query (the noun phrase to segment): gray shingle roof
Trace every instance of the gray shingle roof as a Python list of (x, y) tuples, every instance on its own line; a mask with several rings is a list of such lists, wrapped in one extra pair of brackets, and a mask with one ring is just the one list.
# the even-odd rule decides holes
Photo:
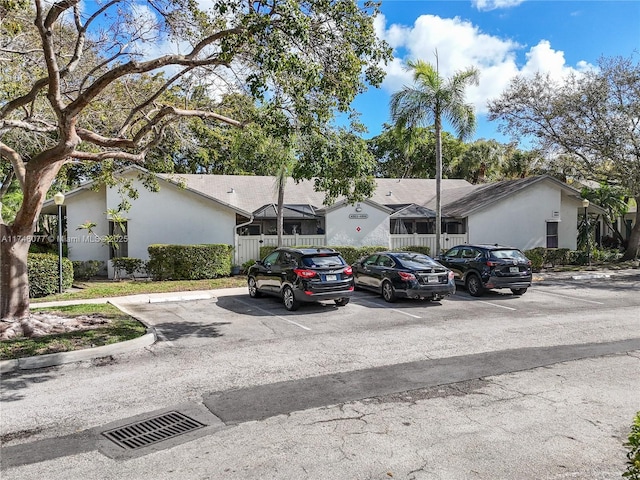
[(542, 181), (550, 181), (556, 184), (569, 193), (579, 197), (580, 192), (560, 181), (548, 175), (542, 175), (540, 176), (528, 177), (523, 179), (509, 180), (473, 186), (466, 191), (460, 190), (461, 195), (457, 198), (451, 198), (445, 201), (443, 192), (443, 216), (454, 218), (463, 218), (468, 216), (475, 211), (507, 197), (529, 186)]
[[(268, 176), (211, 175), (197, 174), (157, 174), (159, 178), (178, 184), (184, 183), (188, 189), (211, 200), (228, 206), (245, 215), (277, 202), (277, 196), (274, 177)], [(464, 218), (472, 213), (540, 181), (551, 181), (568, 194), (580, 198), (580, 191), (548, 175), (543, 175), (514, 180), (509, 180), (487, 184), (473, 185), (463, 179), (443, 179), (441, 186), (442, 213), (444, 217), (455, 218)], [(435, 179), (399, 179), (377, 178), (375, 191), (369, 200), (384, 209), (388, 208), (401, 216), (422, 213), (426, 216), (431, 216), (430, 210), (435, 211), (436, 205)], [(309, 206), (320, 213), (327, 210), (322, 208), (325, 198), (323, 193), (314, 191), (312, 181), (301, 181), (297, 183), (290, 177), (286, 184), (284, 203), (292, 207), (299, 205)], [(84, 189), (95, 182), (89, 182), (67, 194), (72, 195)], [(400, 213), (400, 209), (410, 207), (408, 211)], [(52, 205), (52, 200), (48, 200), (44, 206)]]
[[(268, 176), (209, 175), (189, 174), (158, 174), (162, 178), (177, 183), (185, 182), (186, 187), (199, 193), (246, 212), (253, 212), (268, 204), (278, 203), (274, 177)], [(376, 179), (377, 187), (370, 200), (381, 205), (410, 204), (420, 205), (429, 199), (435, 197), (435, 179)], [(301, 204), (311, 205), (317, 208), (321, 208), (325, 198), (323, 193), (314, 191), (313, 186), (313, 181), (302, 181), (297, 183), (290, 177), (285, 187), (284, 203), (288, 205)], [(442, 192), (471, 186), (467, 181), (458, 179), (444, 179), (442, 183)]]

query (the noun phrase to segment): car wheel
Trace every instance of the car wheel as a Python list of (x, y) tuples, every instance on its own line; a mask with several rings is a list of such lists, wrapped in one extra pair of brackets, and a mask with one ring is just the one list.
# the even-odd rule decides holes
[(470, 274), (466, 280), (466, 288), (468, 292), (471, 296), (477, 297), (482, 296), (484, 289), (481, 282), (480, 278), (475, 274)]
[(256, 281), (254, 277), (249, 277), (248, 282), (248, 286), (249, 294), (251, 298), (257, 298), (262, 296), (257, 287)]
[(524, 294), (527, 290), (527, 288), (513, 288), (511, 290), (513, 294), (519, 296)]
[(349, 298), (340, 298), (334, 300), (336, 305), (340, 307), (348, 304), (350, 300)]
[(285, 286), (282, 293), (283, 301), (285, 308), (289, 311), (294, 311), (299, 308), (300, 304), (295, 298), (294, 292), (291, 287)]
[(383, 282), (382, 287), (382, 296), (384, 300), (391, 303), (396, 301), (397, 297), (396, 298), (395, 290), (391, 282), (387, 280)]

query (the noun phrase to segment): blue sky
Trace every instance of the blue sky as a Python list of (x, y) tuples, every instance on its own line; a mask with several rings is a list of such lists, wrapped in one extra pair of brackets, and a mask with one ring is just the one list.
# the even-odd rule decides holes
[(478, 126), (474, 139), (494, 138), (500, 141), (509, 140), (497, 132), (498, 123), (486, 121), (486, 100), (500, 94), (514, 75), (531, 75), (541, 70), (560, 78), (570, 72), (594, 68), (600, 56), (629, 56), (635, 51), (640, 55), (640, 1), (590, 0), (577, 1), (551, 0), (442, 0), (436, 1), (414, 0), (382, 0), (381, 15), (376, 19), (377, 33), (394, 48), (394, 61), (386, 67), (387, 75), (381, 89), (372, 89), (356, 98), (353, 106), (362, 114), (361, 121), (369, 128), (368, 138), (379, 134), (384, 123), (390, 122), (388, 103), (391, 94), (412, 82), (410, 74), (403, 69), (405, 60), (419, 58), (435, 64), (434, 51), (438, 51), (440, 73), (445, 76), (474, 65), (480, 72), (480, 86), (469, 88), (467, 99), (476, 106)]

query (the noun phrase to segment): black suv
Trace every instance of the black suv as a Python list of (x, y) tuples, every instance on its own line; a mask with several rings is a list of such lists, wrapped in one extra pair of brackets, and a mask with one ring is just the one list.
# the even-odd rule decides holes
[(347, 304), (354, 289), (352, 269), (336, 250), (327, 247), (295, 248), (280, 247), (268, 255), (262, 260), (251, 266), (248, 271), (248, 283), (249, 295), (254, 298), (266, 294), (282, 297), (285, 308), (290, 311), (297, 310), (302, 302), (313, 302), (321, 300), (334, 300), (337, 306), (343, 306)]
[(481, 296), (485, 289), (492, 289), (509, 288), (516, 295), (523, 295), (531, 285), (532, 279), (531, 261), (519, 250), (511, 247), (497, 245), (460, 245), (452, 248), (437, 258), (441, 263), (453, 271), (457, 282), (462, 283), (471, 296)]

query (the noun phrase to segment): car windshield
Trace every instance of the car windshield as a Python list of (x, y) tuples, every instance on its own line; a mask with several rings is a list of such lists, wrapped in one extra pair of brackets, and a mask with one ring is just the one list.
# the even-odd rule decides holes
[(310, 267), (324, 267), (341, 266), (345, 264), (342, 258), (338, 255), (316, 255), (314, 256), (306, 256), (302, 258), (302, 262), (305, 266)]
[(410, 268), (419, 269), (427, 267), (431, 268), (433, 266), (438, 264), (434, 260), (429, 257), (425, 255), (413, 253), (401, 253), (395, 255), (398, 260), (400, 260), (405, 267)]
[(514, 249), (507, 249), (503, 250), (495, 250), (491, 252), (491, 257), (499, 259), (507, 259), (526, 260), (525, 255), (521, 251)]

